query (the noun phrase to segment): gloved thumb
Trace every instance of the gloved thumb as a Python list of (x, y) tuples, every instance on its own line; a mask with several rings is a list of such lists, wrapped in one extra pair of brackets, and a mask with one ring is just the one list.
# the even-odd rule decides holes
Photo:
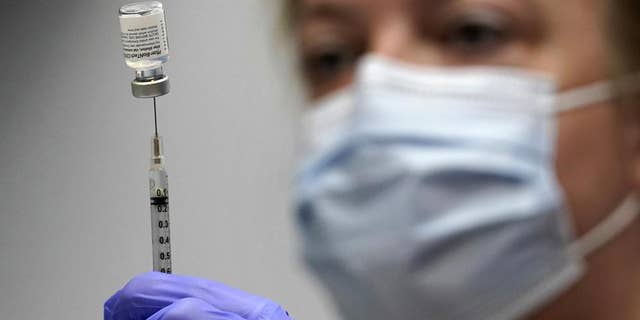
[(216, 320), (245, 320), (245, 319), (235, 314), (223, 311), (220, 310), (202, 300), (197, 298), (184, 298), (173, 303), (160, 310), (146, 320), (183, 320), (187, 319)]

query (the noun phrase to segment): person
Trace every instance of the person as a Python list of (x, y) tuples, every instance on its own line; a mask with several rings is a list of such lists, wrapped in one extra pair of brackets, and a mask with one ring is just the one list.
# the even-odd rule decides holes
[[(305, 160), (296, 179), (297, 218), (302, 237), (304, 258), (330, 291), (345, 319), (639, 319), (640, 313), (640, 222), (636, 219), (640, 206), (635, 195), (640, 185), (640, 126), (633, 77), (640, 70), (640, 6), (636, 0), (453, 0), (449, 1), (403, 0), (291, 0), (291, 16), (313, 107), (305, 119), (308, 136)], [(290, 315), (275, 303), (210, 281), (185, 276), (147, 273), (133, 279), (104, 304), (104, 319), (289, 319)]]

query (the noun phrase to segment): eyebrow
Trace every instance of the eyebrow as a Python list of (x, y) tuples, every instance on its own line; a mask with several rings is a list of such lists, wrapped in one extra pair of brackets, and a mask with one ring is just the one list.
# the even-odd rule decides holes
[(318, 3), (309, 4), (304, 1), (294, 1), (294, 9), (295, 7), (294, 15), (297, 21), (306, 21), (314, 19), (324, 19), (345, 22), (352, 22), (356, 20), (361, 20), (361, 15), (358, 14), (359, 12), (356, 7), (347, 5), (339, 4), (332, 1), (329, 1)]

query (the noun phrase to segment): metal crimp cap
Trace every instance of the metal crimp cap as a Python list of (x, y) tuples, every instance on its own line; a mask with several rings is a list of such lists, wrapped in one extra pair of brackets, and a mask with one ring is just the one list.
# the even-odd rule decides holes
[(165, 75), (161, 67), (154, 70), (136, 71), (136, 78), (131, 83), (132, 93), (134, 97), (141, 98), (151, 98), (161, 96), (169, 93), (170, 89), (170, 84), (168, 76)]

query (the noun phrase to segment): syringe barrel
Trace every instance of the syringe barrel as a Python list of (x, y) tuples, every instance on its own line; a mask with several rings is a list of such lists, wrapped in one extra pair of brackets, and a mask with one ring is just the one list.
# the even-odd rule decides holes
[(165, 273), (171, 273), (171, 256), (170, 233), (169, 204), (169, 195), (168, 176), (164, 167), (163, 142), (161, 137), (154, 135), (151, 141), (151, 166), (149, 172), (149, 182), (152, 240), (153, 270)]
[(171, 249), (169, 209), (169, 199), (168, 176), (164, 167), (157, 165), (153, 165), (149, 171), (151, 219), (153, 266), (154, 271), (166, 273), (171, 273)]

